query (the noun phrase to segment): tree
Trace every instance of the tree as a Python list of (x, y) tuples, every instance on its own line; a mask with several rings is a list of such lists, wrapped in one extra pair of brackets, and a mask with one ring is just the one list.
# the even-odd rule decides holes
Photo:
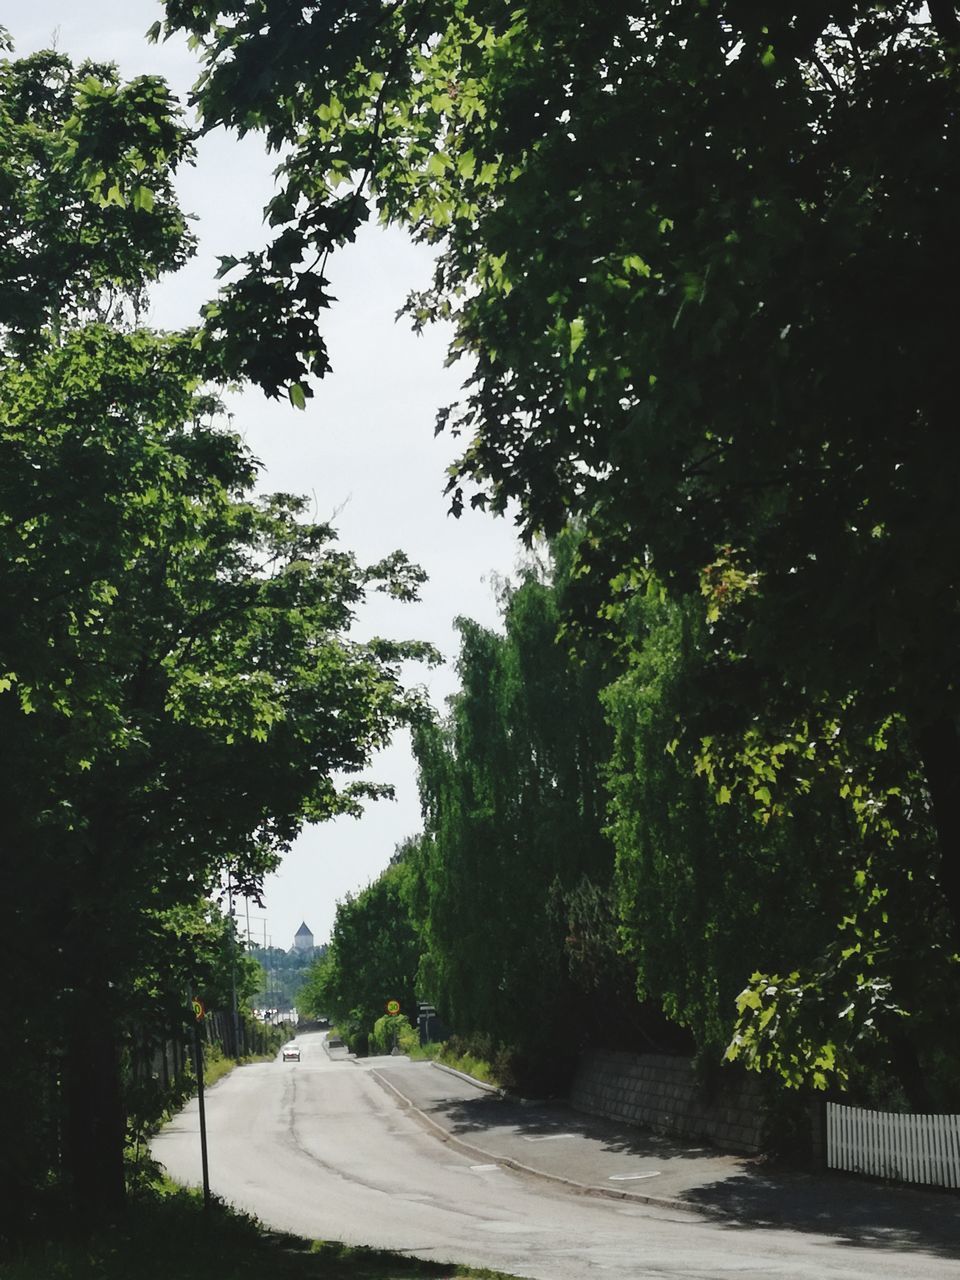
[[(789, 806), (794, 770), (783, 771), (782, 746), (801, 741), (812, 720), (818, 742), (835, 731), (866, 744), (891, 740), (885, 726), (904, 723), (923, 772), (910, 772), (913, 811), (930, 810), (938, 839), (936, 872), (956, 943), (960, 933), (960, 699), (954, 669), (960, 629), (960, 585), (950, 537), (960, 472), (950, 386), (960, 193), (955, 173), (959, 30), (955, 4), (830, 2), (763, 9), (734, 0), (653, 5), (474, 1), (352, 5), (331, 25), (322, 6), (190, 5), (168, 0), (168, 26), (191, 30), (208, 63), (198, 93), (208, 123), (264, 129), (273, 145), (289, 144), (271, 217), (280, 228), (271, 267), (298, 289), (309, 250), (325, 257), (373, 208), (442, 247), (433, 288), (409, 304), (416, 323), (453, 318), (453, 353), (474, 359), (464, 403), (446, 419), (468, 440), (450, 485), (455, 510), (467, 499), (503, 511), (517, 499), (525, 532), (556, 531), (573, 513), (583, 520), (584, 616), (642, 589), (651, 566), (673, 593), (707, 595), (711, 646), (726, 693), (704, 767), (725, 790), (756, 784)], [(899, 778), (874, 799), (898, 808)], [(278, 67), (272, 76), (248, 76), (249, 65)], [(816, 757), (829, 774), (837, 758), (828, 750)]]
[(300, 996), (301, 1007), (311, 1015), (333, 1017), (342, 1035), (354, 1050), (365, 1051), (368, 1036), (390, 1000), (399, 1000), (404, 1017), (417, 1021), (417, 973), (420, 954), (419, 937), (410, 913), (410, 868), (401, 854), (370, 886), (338, 903), (330, 946), (326, 954), (313, 966)]
[[(419, 700), (401, 686), (401, 664), (433, 653), (417, 642), (351, 641), (346, 632), (368, 588), (412, 600), (423, 574), (399, 552), (368, 568), (334, 547), (332, 529), (306, 519), (307, 502), (288, 495), (252, 499), (256, 465), (237, 436), (218, 425), (215, 399), (202, 393), (203, 355), (192, 335), (157, 335), (117, 317), (156, 271), (175, 265), (190, 246), (169, 187), (170, 168), (187, 146), (165, 91), (152, 81), (141, 94), (50, 54), (1, 68), (0, 102), (14, 126), (4, 135), (3, 178), (23, 202), (22, 229), (7, 248), (7, 301), (31, 272), (46, 276), (39, 309), (12, 307), (0, 350), (0, 577), (5, 606), (0, 628), (0, 766), (8, 780), (1, 832), (12, 911), (7, 933), (32, 982), (16, 982), (9, 1017), (28, 1047), (64, 1056), (65, 1168), (77, 1203), (99, 1213), (122, 1199), (123, 1124), (117, 1048), (138, 983), (163, 963), (155, 922), (214, 890), (227, 866), (241, 890), (255, 890), (304, 824), (350, 810), (390, 788), (351, 781), (399, 724), (419, 715)], [(38, 166), (52, 154), (68, 166), (74, 199), (63, 198), (63, 226), (47, 204)], [(91, 155), (110, 171), (94, 181), (79, 158)], [(6, 1168), (5, 1188), (14, 1204), (20, 1170)], [(73, 237), (83, 248), (73, 260), (64, 247)], [(147, 176), (158, 194), (152, 201), (140, 191)]]
[[(142, 307), (151, 280), (184, 264), (194, 250), (194, 240), (173, 189), (176, 172), (194, 159), (193, 139), (167, 86), (158, 77), (140, 77), (123, 84), (114, 65), (87, 61), (75, 68), (66, 56), (48, 50), (21, 59), (0, 61), (0, 324), (6, 352), (18, 354), (32, 351), (41, 333), (67, 328), (90, 318), (129, 317)], [(11, 48), (0, 31), (0, 49)]]
[[(399, 558), (366, 571), (331, 546), (331, 530), (303, 521), (304, 503), (286, 496), (255, 503), (240, 497), (253, 472), (237, 438), (197, 422), (182, 424), (182, 391), (157, 339), (87, 328), (51, 350), (45, 360), (0, 376), (5, 423), (0, 508), (7, 613), (1, 640), (7, 674), (0, 759), (12, 783), (4, 816), (7, 847), (19, 850), (11, 870), (16, 932), (48, 973), (47, 992), (58, 992), (58, 1022), (73, 1029), (78, 1119), (97, 1116), (88, 1099), (94, 1070), (105, 1079), (112, 1034), (127, 991), (121, 976), (147, 962), (144, 916), (210, 892), (228, 864), (240, 885), (254, 890), (305, 822), (357, 809), (361, 797), (384, 791), (367, 783), (335, 783), (332, 775), (356, 773), (416, 706), (399, 686), (400, 662), (426, 653), (418, 644), (352, 643), (342, 638), (368, 582), (408, 595), (418, 575)], [(81, 1164), (94, 1157), (98, 1146), (85, 1125), (71, 1147)], [(33, 992), (24, 993), (31, 1020), (49, 1011)], [(101, 1180), (84, 1167), (75, 1174), (92, 1188)], [(49, 929), (62, 945), (50, 952)]]
[[(445, 1022), (462, 1035), (485, 1038), (488, 1043), (518, 1051), (530, 1072), (548, 1065), (554, 1048), (566, 1058), (588, 1026), (573, 1013), (581, 1003), (568, 976), (564, 940), (568, 933), (564, 899), (584, 880), (607, 887), (612, 877), (612, 848), (603, 834), (604, 804), (601, 775), (610, 741), (597, 695), (605, 672), (598, 653), (585, 646), (578, 663), (557, 642), (560, 614), (553, 566), (529, 569), (518, 587), (502, 589), (503, 636), (461, 618), (460, 688), (444, 721), (421, 727), (415, 741), (426, 830), (416, 852), (424, 943), (423, 986)], [(565, 563), (565, 547), (559, 547), (558, 562)]]
[[(889, 725), (887, 741), (821, 740), (811, 724), (801, 742), (784, 742), (777, 757), (794, 776), (789, 805), (779, 796), (765, 748), (743, 760), (751, 787), (730, 787), (707, 775), (713, 758), (705, 728), (716, 716), (715, 672), (700, 600), (672, 601), (653, 584), (621, 614), (620, 627), (630, 635), (628, 669), (601, 694), (615, 738), (608, 778), (622, 936), (636, 968), (639, 989), (659, 999), (670, 1016), (689, 1028), (705, 1061), (739, 1058), (748, 1065), (775, 1071), (788, 1085), (841, 1083), (872, 1104), (901, 1090), (918, 1111), (954, 1105), (958, 1081), (944, 1063), (956, 1054), (950, 1021), (942, 1012), (955, 1006), (945, 913), (935, 880), (935, 836), (925, 808), (915, 805), (918, 766), (902, 726)], [(836, 783), (842, 776), (864, 821), (855, 823)]]

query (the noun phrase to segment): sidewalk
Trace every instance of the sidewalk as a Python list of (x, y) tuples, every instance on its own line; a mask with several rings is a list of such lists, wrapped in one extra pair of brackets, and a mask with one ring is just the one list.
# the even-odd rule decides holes
[(430, 1063), (386, 1056), (358, 1063), (436, 1136), (483, 1162), (494, 1163), (562, 1184), (578, 1193), (645, 1203), (670, 1210), (694, 1211), (734, 1223), (777, 1226), (829, 1234), (860, 1245), (893, 1245), (960, 1257), (960, 1196), (947, 1192), (883, 1185), (849, 1175), (796, 1173), (748, 1158), (726, 1155), (708, 1147), (691, 1145), (575, 1112), (564, 1104), (522, 1104), (504, 1099), (476, 1083)]

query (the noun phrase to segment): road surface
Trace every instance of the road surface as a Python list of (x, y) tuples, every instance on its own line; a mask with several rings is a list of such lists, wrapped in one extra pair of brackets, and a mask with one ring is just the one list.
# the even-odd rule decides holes
[[(301, 1035), (302, 1061), (254, 1064), (235, 1071), (206, 1094), (211, 1186), (215, 1193), (273, 1227), (306, 1236), (405, 1251), (424, 1258), (497, 1268), (533, 1280), (647, 1280), (743, 1277), (764, 1280), (960, 1280), (960, 1261), (929, 1250), (909, 1250), (896, 1243), (864, 1248), (821, 1234), (719, 1223), (684, 1212), (584, 1197), (456, 1152), (426, 1131), (371, 1077), (368, 1064), (328, 1059), (321, 1034)], [(153, 1140), (153, 1153), (176, 1179), (196, 1186), (201, 1181), (197, 1107), (194, 1101)]]

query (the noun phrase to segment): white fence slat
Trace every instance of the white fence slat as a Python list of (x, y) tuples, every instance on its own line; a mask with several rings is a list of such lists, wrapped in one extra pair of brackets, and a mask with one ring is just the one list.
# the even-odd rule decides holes
[(906, 1126), (904, 1122), (907, 1116), (897, 1116), (897, 1164), (895, 1176), (905, 1183), (910, 1180), (908, 1173), (908, 1138), (906, 1138)]
[(880, 1146), (880, 1117), (877, 1111), (871, 1110), (870, 1115), (869, 1138), (867, 1145), (867, 1155), (871, 1173), (875, 1176), (882, 1176), (882, 1168)]
[(875, 1176), (886, 1176), (886, 1167), (884, 1159), (884, 1133), (883, 1114), (878, 1111), (872, 1111), (874, 1134), (872, 1148), (873, 1158), (872, 1162)]
[(924, 1144), (923, 1119), (922, 1115), (914, 1115), (911, 1127), (914, 1142), (915, 1162), (914, 1181), (921, 1183), (926, 1182), (926, 1174)]
[(949, 1118), (941, 1115), (937, 1117), (938, 1123), (938, 1141), (943, 1179), (943, 1185), (953, 1188), (956, 1184), (950, 1146), (950, 1131)]
[(916, 1147), (916, 1136), (914, 1126), (908, 1124), (904, 1126), (905, 1130), (907, 1158), (906, 1165), (906, 1180), (913, 1182), (918, 1181), (918, 1167)]
[(960, 1187), (960, 1115), (911, 1115), (882, 1112), (827, 1103), (826, 1110), (827, 1167), (903, 1181), (950, 1187)]
[(944, 1186), (951, 1186), (951, 1174), (947, 1140), (948, 1128), (943, 1115), (935, 1117), (935, 1124), (937, 1159), (939, 1174), (938, 1182)]
[(895, 1126), (893, 1122), (893, 1116), (882, 1110), (878, 1117), (881, 1122), (881, 1168), (884, 1178), (893, 1178), (893, 1130)]
[(921, 1138), (919, 1128), (914, 1117), (913, 1122), (907, 1125), (911, 1148), (911, 1180), (915, 1182), (922, 1182)]
[(931, 1181), (936, 1185), (946, 1185), (944, 1179), (945, 1171), (942, 1156), (940, 1137), (940, 1127), (937, 1122), (939, 1117), (931, 1114), (928, 1119), (931, 1171)]

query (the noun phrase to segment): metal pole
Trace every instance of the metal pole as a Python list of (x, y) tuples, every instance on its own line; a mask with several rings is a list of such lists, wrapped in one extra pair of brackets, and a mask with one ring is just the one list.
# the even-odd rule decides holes
[(241, 1055), (238, 1007), (237, 996), (237, 946), (232, 887), (232, 875), (228, 868), (228, 883), (227, 887), (229, 919), (230, 923), (231, 967), (231, 991), (233, 1034), (233, 1056), (238, 1060)]
[(202, 1174), (204, 1209), (208, 1211), (210, 1204), (210, 1193), (204, 1095), (204, 1065), (200, 1026), (200, 1017), (194, 1019), (194, 1044), (198, 1094), (199, 1121), (201, 1148)]
[(251, 940), (250, 925), (249, 896), (245, 896), (246, 928), (246, 946), (248, 951), (250, 950), (252, 945)]

